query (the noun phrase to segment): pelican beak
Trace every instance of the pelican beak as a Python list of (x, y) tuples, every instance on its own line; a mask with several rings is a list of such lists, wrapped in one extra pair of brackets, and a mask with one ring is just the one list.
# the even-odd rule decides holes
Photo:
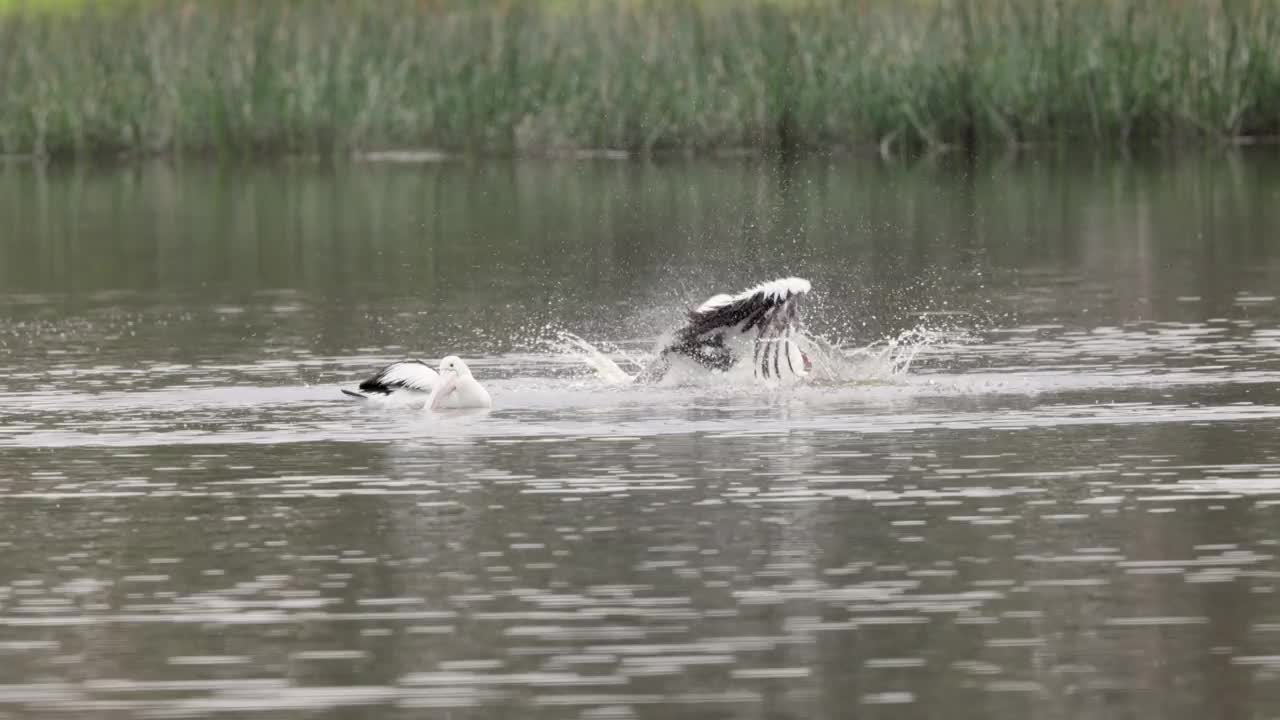
[(441, 408), (448, 397), (456, 390), (458, 382), (458, 376), (456, 371), (449, 370), (441, 374), (441, 375), (428, 401), (428, 406), (433, 410)]

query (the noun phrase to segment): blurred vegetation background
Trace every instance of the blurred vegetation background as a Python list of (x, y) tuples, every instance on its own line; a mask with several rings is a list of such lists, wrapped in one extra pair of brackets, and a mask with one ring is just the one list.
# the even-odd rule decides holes
[(185, 152), (248, 154), (427, 148), (473, 153), (520, 154), (612, 149), (634, 152), (869, 147), (892, 153), (944, 147), (1004, 147), (1051, 141), (1116, 144), (1256, 141), (1280, 134), (1280, 2), (1270, 0), (371, 0), (0, 0), (0, 151), (12, 154), (66, 155)]

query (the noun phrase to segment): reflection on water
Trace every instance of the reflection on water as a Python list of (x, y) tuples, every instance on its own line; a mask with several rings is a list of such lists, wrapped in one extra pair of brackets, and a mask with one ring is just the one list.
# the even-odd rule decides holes
[[(887, 168), (848, 158), (780, 167), (759, 161), (218, 168), (154, 165), (108, 169), (0, 167), (0, 248), (0, 622), (0, 713), (99, 716), (309, 715), (588, 718), (1032, 717), (1266, 717), (1280, 708), (1280, 619), (1273, 600), (1280, 574), (1280, 292), (1280, 164), (1266, 154), (1114, 164), (1061, 160)], [(563, 330), (635, 356), (705, 295), (793, 272), (815, 281), (808, 323), (853, 363), (816, 386), (781, 389), (608, 387), (554, 345)], [(433, 414), (367, 409), (336, 391), (393, 358), (461, 353), (494, 394), (493, 412)], [(859, 350), (916, 327), (908, 373), (884, 373)]]

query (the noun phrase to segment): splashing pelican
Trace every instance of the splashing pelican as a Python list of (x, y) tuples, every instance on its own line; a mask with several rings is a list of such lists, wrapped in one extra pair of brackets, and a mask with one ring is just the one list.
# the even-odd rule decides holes
[(795, 339), (800, 333), (799, 300), (811, 290), (811, 283), (803, 278), (789, 277), (762, 283), (734, 295), (718, 293), (688, 312), (686, 323), (674, 332), (653, 361), (632, 377), (611, 359), (577, 336), (566, 333), (561, 336), (602, 377), (614, 383), (647, 383), (677, 381), (709, 371), (772, 382), (788, 382), (808, 378), (813, 364)]

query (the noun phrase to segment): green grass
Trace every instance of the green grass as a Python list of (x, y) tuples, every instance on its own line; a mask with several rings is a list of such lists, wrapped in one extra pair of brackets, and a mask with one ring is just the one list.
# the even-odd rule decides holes
[(939, 0), (788, 1), (582, 0), (470, 3), (452, 0), (168, 0), (157, 3), (120, 2), (47, 12), (11, 8), (0, 14), (0, 148), (7, 153), (72, 154), (190, 151), (227, 153), (320, 152), (423, 146), (480, 153), (542, 152), (589, 148), (701, 150), (744, 147), (878, 146), (890, 150), (1068, 141), (1115, 144), (1236, 139), (1280, 135), (1280, 3), (1267, 0)]

